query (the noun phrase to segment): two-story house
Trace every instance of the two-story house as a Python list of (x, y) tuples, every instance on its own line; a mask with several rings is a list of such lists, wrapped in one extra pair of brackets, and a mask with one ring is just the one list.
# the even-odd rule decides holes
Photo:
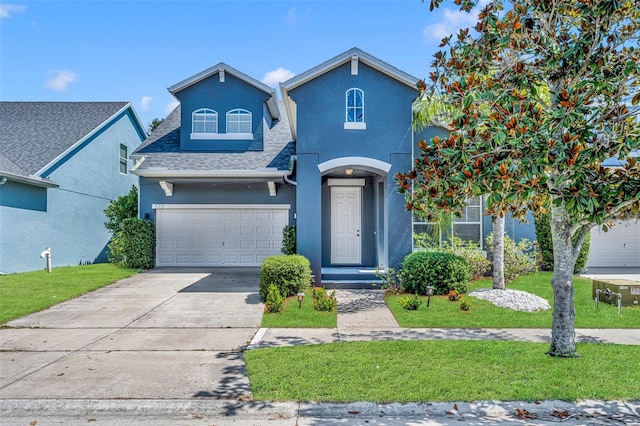
[(47, 248), (51, 248), (52, 266), (65, 266), (107, 261), (107, 244), (111, 236), (103, 224), (106, 220), (104, 211), (112, 200), (128, 193), (133, 185), (137, 185), (137, 177), (128, 172), (133, 165), (128, 156), (147, 136), (130, 102), (0, 102), (0, 220), (0, 274), (44, 269), (46, 262), (39, 255)]

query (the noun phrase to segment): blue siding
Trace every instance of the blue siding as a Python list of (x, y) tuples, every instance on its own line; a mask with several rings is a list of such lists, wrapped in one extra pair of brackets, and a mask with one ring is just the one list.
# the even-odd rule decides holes
[(270, 196), (266, 182), (255, 182), (242, 184), (238, 183), (187, 183), (183, 184), (176, 182), (173, 187), (173, 196), (167, 197), (159, 185), (158, 180), (140, 177), (140, 217), (155, 221), (155, 212), (152, 207), (153, 204), (290, 204), (290, 223), (295, 224), (295, 190), (293, 186), (288, 184), (277, 184), (275, 197)]
[(47, 210), (47, 188), (40, 187), (18, 182), (8, 181), (0, 187), (0, 206), (39, 211), (43, 212)]
[[(318, 164), (335, 158), (355, 156), (376, 159), (393, 165), (384, 185), (385, 192), (380, 203), (380, 210), (386, 205), (387, 225), (387, 233), (389, 266), (397, 267), (407, 253), (411, 252), (411, 215), (405, 210), (403, 197), (396, 191), (393, 180), (394, 173), (410, 170), (412, 153), (411, 104), (417, 93), (414, 89), (360, 62), (358, 75), (352, 77), (350, 64), (346, 63), (290, 91), (290, 95), (297, 105), (298, 211), (298, 251), (310, 259), (314, 273), (319, 276), (321, 265), (328, 265), (330, 261), (327, 246), (321, 242), (328, 237), (327, 227), (329, 222), (326, 215), (330, 212), (329, 197), (323, 203), (321, 179)], [(366, 130), (344, 130), (345, 116), (345, 94), (347, 90), (355, 87), (363, 89), (364, 97)], [(364, 193), (363, 226), (375, 227), (375, 214), (365, 209), (374, 206), (372, 179), (368, 179)], [(363, 237), (363, 264), (367, 264), (376, 258), (375, 249), (367, 249), (376, 239)]]
[[(191, 151), (229, 151), (262, 150), (265, 123), (271, 126), (271, 118), (267, 119), (264, 106), (269, 95), (253, 86), (226, 73), (225, 82), (221, 83), (217, 73), (175, 94), (181, 102), (181, 135), (180, 146), (182, 150)], [(250, 111), (252, 115), (253, 140), (192, 140), (190, 136), (192, 128), (192, 113), (201, 108), (209, 108), (215, 110), (218, 115), (218, 133), (226, 133), (226, 113), (231, 110), (240, 108)]]
[[(104, 260), (104, 250), (111, 236), (104, 226), (105, 219), (104, 210), (112, 200), (129, 192), (132, 185), (137, 185), (137, 177), (130, 174), (124, 175), (119, 173), (119, 144), (126, 144), (130, 153), (142, 142), (140, 131), (132, 122), (129, 115), (125, 114), (116, 119), (108, 128), (93, 137), (71, 156), (55, 165), (48, 177), (61, 187), (47, 189), (47, 212), (4, 207), (0, 207), (0, 272), (7, 273), (42, 269), (46, 265), (39, 255), (47, 247), (51, 247), (54, 267)], [(129, 159), (129, 169), (133, 165)]]

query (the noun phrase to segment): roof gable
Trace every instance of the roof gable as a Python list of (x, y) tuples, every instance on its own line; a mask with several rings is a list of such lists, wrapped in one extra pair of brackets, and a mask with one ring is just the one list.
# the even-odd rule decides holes
[(275, 90), (269, 86), (249, 76), (222, 62), (217, 64), (197, 74), (167, 88), (171, 94), (177, 97), (176, 94), (190, 86), (194, 85), (201, 81), (217, 74), (220, 75), (221, 82), (224, 78), (226, 72), (242, 81), (264, 92), (269, 95), (266, 103), (270, 114), (273, 119), (280, 119), (280, 114), (277, 103), (277, 96)]
[(419, 79), (359, 49), (354, 47), (321, 64), (306, 71), (280, 84), (281, 91), (284, 102), (285, 109), (288, 116), (292, 134), (294, 141), (296, 138), (297, 116), (296, 105), (289, 95), (290, 91), (307, 83), (323, 75), (348, 62), (352, 62), (352, 67), (361, 62), (393, 79), (414, 89), (418, 92), (417, 83)]
[(12, 165), (22, 170), (24, 175), (37, 175), (53, 163), (108, 124), (112, 119), (130, 108), (139, 133), (144, 136), (144, 129), (129, 102), (0, 102), (0, 118), (3, 124), (0, 128), (0, 142), (2, 153), (8, 161), (1, 161), (1, 170)]

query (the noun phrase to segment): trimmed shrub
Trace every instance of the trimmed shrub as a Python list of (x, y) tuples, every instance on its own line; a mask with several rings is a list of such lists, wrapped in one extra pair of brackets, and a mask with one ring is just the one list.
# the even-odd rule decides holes
[[(512, 281), (519, 276), (531, 273), (536, 272), (536, 260), (533, 245), (528, 239), (522, 239), (517, 244), (505, 234), (504, 237), (504, 277), (506, 282)], [(490, 233), (486, 238), (486, 246), (489, 251), (491, 258), (493, 258), (492, 252), (493, 244), (493, 233)]]
[(415, 296), (407, 296), (399, 298), (398, 302), (403, 309), (408, 310), (417, 310), (419, 307), (423, 302), (421, 298), (417, 295), (413, 295)]
[(132, 186), (128, 194), (119, 197), (115, 200), (110, 201), (109, 206), (104, 211), (107, 220), (104, 224), (107, 229), (114, 235), (118, 233), (122, 228), (124, 220), (130, 218), (137, 218), (138, 214), (138, 191), (136, 186)]
[(464, 297), (460, 302), (460, 309), (464, 311), (470, 311), (472, 304), (468, 297)]
[(315, 310), (320, 311), (332, 311), (337, 308), (337, 300), (335, 296), (335, 289), (329, 295), (324, 287), (314, 287), (312, 291), (313, 299), (313, 305)]
[(428, 251), (411, 253), (403, 260), (402, 267), (402, 275), (404, 278), (404, 286), (406, 291), (411, 293), (423, 295), (426, 293), (426, 286), (435, 286), (435, 294), (446, 294), (451, 290), (455, 290), (459, 293), (465, 293), (468, 289), (468, 282), (469, 276), (467, 263), (462, 257), (448, 253)]
[(277, 313), (282, 311), (284, 307), (284, 303), (285, 299), (280, 293), (277, 286), (271, 284), (269, 286), (266, 298), (265, 307), (266, 312), (271, 313)]
[(283, 297), (293, 296), (309, 287), (311, 280), (311, 270), (309, 260), (303, 256), (299, 255), (277, 255), (268, 257), (262, 262), (260, 281), (260, 295), (263, 301), (266, 300), (269, 286), (272, 284), (276, 286)]
[(109, 261), (122, 267), (136, 269), (149, 269), (153, 267), (155, 255), (155, 228), (153, 223), (149, 221), (136, 218), (129, 218), (123, 220), (119, 231), (114, 236), (108, 246), (110, 251), (109, 256)]
[(416, 248), (434, 251), (449, 253), (457, 255), (465, 259), (468, 266), (470, 279), (477, 279), (483, 277), (490, 269), (491, 264), (487, 257), (485, 252), (481, 250), (480, 245), (471, 241), (465, 241), (458, 237), (453, 237), (450, 241), (446, 241), (441, 244), (436, 244), (431, 236), (425, 233), (416, 233), (414, 239)]
[[(538, 213), (534, 214), (535, 233), (541, 258), (540, 270), (552, 271), (554, 267), (553, 242), (550, 225), (550, 219), (551, 215), (549, 210), (545, 213)], [(582, 246), (574, 268), (574, 273), (578, 273), (584, 270), (587, 262), (590, 248), (590, 235), (588, 235)], [(576, 238), (573, 238), (574, 243)]]
[(283, 233), (283, 239), (281, 253), (288, 255), (296, 254), (296, 225), (288, 225), (283, 228), (282, 235)]

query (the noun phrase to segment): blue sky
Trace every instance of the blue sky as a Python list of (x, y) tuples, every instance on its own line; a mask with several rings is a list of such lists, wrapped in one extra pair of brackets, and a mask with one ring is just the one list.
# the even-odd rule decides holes
[(472, 24), (473, 17), (458, 11), (452, 1), (434, 12), (429, 12), (429, 3), (416, 0), (324, 1), (29, 1), (0, 3), (0, 100), (17, 101), (131, 101), (145, 126), (155, 117), (164, 118), (176, 100), (165, 89), (221, 61), (255, 78), (273, 86), (353, 47), (357, 47), (419, 78), (428, 76), (430, 62), (442, 37)]

